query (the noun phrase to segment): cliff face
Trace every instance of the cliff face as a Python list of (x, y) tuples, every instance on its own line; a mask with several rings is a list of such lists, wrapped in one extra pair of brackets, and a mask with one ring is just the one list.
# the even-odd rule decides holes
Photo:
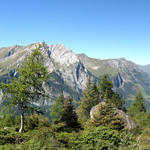
[(39, 43), (32, 44), (27, 46), (20, 46), (16, 45), (11, 47), (4, 48), (0, 48), (0, 81), (3, 82), (12, 77), (17, 75), (17, 69), (23, 62), (26, 57), (40, 44), (42, 45), (40, 50), (44, 58), (44, 62), (48, 69), (50, 77), (45, 85), (45, 89), (48, 94), (52, 97), (48, 100), (41, 101), (40, 104), (51, 105), (54, 101), (60, 92), (64, 94), (65, 96), (70, 95), (75, 99), (80, 100), (82, 96), (82, 92), (85, 87), (87, 80), (88, 76), (91, 76), (93, 81), (97, 81), (104, 74), (109, 74), (111, 79), (114, 83), (114, 90), (116, 90), (122, 94), (124, 98), (131, 99), (136, 93), (138, 89), (141, 89), (148, 100), (150, 93), (150, 76), (145, 73), (135, 64), (122, 58), (120, 59), (113, 59), (103, 60), (91, 58), (84, 54), (80, 54), (76, 55), (71, 50), (67, 49), (64, 45), (60, 44), (52, 45), (48, 45), (44, 43), (39, 42)]
[(116, 89), (117, 88), (121, 87), (124, 81), (123, 80), (120, 73), (118, 71), (118, 73), (114, 79), (114, 84)]
[(129, 100), (133, 100), (136, 93), (140, 90), (142, 91), (144, 95), (146, 100), (149, 101), (150, 97), (150, 76), (144, 72), (139, 67), (139, 66), (134, 63), (123, 58), (117, 59), (109, 59), (103, 60), (91, 58), (87, 56), (84, 54), (79, 54), (78, 56), (80, 60), (82, 60), (83, 63), (88, 70), (97, 77), (101, 77), (104, 74), (108, 74), (114, 83), (114, 90), (118, 91), (125, 99)]
[(37, 43), (25, 47), (17, 46), (10, 47), (8, 48), (4, 48), (0, 49), (0, 55), (4, 57), (0, 57), (0, 80), (5, 82), (7, 79), (16, 76), (17, 74), (16, 70), (23, 62), (27, 55), (28, 55), (40, 44), (42, 45), (41, 51), (43, 56), (44, 56), (44, 62), (46, 67), (47, 65), (50, 76), (50, 77), (46, 85), (45, 83), (45, 88), (46, 92), (50, 95), (51, 99), (41, 102), (41, 104), (50, 105), (52, 104), (54, 99), (56, 99), (58, 95), (61, 91), (65, 96), (70, 95), (74, 98), (78, 100), (81, 98), (81, 93), (84, 88), (89, 74), (88, 70), (84, 67), (84, 65), (72, 51), (68, 49), (63, 45), (62, 44), (52, 45), (48, 45), (44, 43)]

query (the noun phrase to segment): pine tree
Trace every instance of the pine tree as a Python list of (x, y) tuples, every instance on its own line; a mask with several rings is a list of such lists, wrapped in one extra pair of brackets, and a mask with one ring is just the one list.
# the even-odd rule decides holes
[(108, 76), (107, 75), (103, 75), (102, 78), (99, 83), (99, 87), (98, 87), (101, 94), (101, 98), (104, 98), (106, 90), (107, 90), (108, 94), (107, 92), (108, 98), (109, 99), (113, 98), (112, 97), (113, 92), (112, 87), (113, 89), (113, 83), (112, 82), (108, 80)]
[(112, 95), (112, 97), (111, 102), (117, 107), (115, 108), (122, 109), (122, 107), (125, 103), (124, 99), (116, 92)]
[(61, 121), (65, 123), (66, 125), (66, 127), (71, 128), (75, 128), (79, 127), (77, 116), (76, 111), (75, 113), (75, 109), (72, 103), (73, 100), (71, 99), (73, 98), (67, 97), (64, 102), (64, 112), (63, 110)]
[(64, 113), (64, 97), (60, 94), (56, 100), (55, 103), (51, 108), (50, 116), (52, 117), (52, 123), (59, 123), (60, 122), (62, 118), (62, 114)]
[(144, 98), (140, 90), (136, 95), (135, 98), (134, 102), (131, 104), (128, 110), (131, 116), (134, 116), (141, 112), (146, 112), (146, 108), (145, 105), (146, 105), (144, 101)]
[(4, 92), (4, 96), (6, 96), (7, 100), (8, 104), (12, 106), (16, 106), (14, 107), (19, 109), (17, 110), (20, 112), (21, 120), (20, 128), (19, 132), (22, 132), (24, 129), (24, 117), (25, 111), (27, 111), (32, 104), (34, 102), (38, 100), (42, 97), (45, 97), (46, 95), (45, 93), (42, 85), (44, 81), (46, 81), (48, 74), (47, 68), (43, 65), (43, 61), (42, 56), (40, 50), (39, 52), (40, 47), (36, 49), (35, 49), (33, 53), (29, 56), (27, 58), (23, 65), (18, 69), (18, 78), (16, 78), (16, 77), (11, 80), (10, 83), (2, 83), (1, 82), (0, 87)]
[(87, 121), (88, 118), (89, 120), (90, 116), (90, 111), (93, 106), (97, 105), (100, 101), (98, 88), (97, 88), (96, 84), (92, 85), (91, 82), (90, 78), (89, 78), (87, 83), (86, 86), (85, 90), (83, 92), (83, 97), (78, 108), (77, 107), (77, 112), (79, 119), (79, 121), (83, 123), (83, 122)]
[(108, 102), (112, 103), (116, 108), (121, 109), (125, 102), (121, 96), (116, 92), (115, 92), (111, 89), (113, 88), (113, 84), (112, 82), (108, 80), (108, 76), (106, 75), (104, 75), (100, 81), (99, 84), (99, 88), (101, 96), (101, 99), (102, 97), (107, 104)]
[(122, 117), (117, 113), (116, 113), (117, 111), (115, 107), (110, 103), (104, 103), (106, 104), (101, 103), (96, 107), (98, 107), (97, 109), (97, 113), (93, 115), (92, 121), (92, 125), (93, 124), (96, 126), (101, 126), (99, 125), (106, 126), (107, 126), (114, 129), (120, 130), (124, 128), (125, 127), (125, 123)]

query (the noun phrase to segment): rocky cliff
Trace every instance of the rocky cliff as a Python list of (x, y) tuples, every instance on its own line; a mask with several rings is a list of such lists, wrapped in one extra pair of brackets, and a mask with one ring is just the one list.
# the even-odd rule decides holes
[(40, 50), (44, 58), (45, 62), (44, 62), (48, 69), (50, 76), (45, 87), (46, 92), (52, 97), (48, 100), (41, 101), (40, 105), (41, 104), (47, 105), (51, 105), (54, 101), (60, 92), (66, 95), (71, 95), (74, 99), (79, 100), (81, 99), (83, 90), (87, 81), (88, 76), (91, 76), (93, 81), (97, 81), (104, 73), (109, 74), (111, 79), (114, 83), (114, 89), (121, 93), (123, 97), (129, 100), (133, 98), (133, 94), (134, 96), (139, 88), (142, 90), (147, 99), (149, 99), (150, 91), (150, 76), (143, 72), (135, 63), (128, 61), (123, 58), (117, 59), (111, 59), (103, 60), (91, 58), (83, 54), (74, 54), (74, 52), (70, 50), (61, 44), (52, 45), (48, 45), (43, 42), (33, 44), (26, 46), (20, 46), (16, 45), (11, 47), (6, 47), (0, 48), (0, 81), (3, 82), (12, 77), (17, 75), (17, 68), (22, 64), (24, 60), (39, 44), (42, 45)]

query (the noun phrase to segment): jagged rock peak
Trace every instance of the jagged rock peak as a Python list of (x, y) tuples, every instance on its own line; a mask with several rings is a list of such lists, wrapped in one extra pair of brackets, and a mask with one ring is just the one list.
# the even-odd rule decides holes
[(58, 44), (54, 45), (49, 45), (49, 49), (51, 52), (51, 57), (54, 59), (56, 59), (54, 60), (62, 65), (65, 65), (63, 64), (70, 66), (68, 65), (73, 64), (79, 62), (79, 60), (77, 56), (70, 50), (66, 48), (63, 44)]

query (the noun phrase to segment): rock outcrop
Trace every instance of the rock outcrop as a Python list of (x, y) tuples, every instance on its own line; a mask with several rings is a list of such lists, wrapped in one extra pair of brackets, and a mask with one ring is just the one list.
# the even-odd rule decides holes
[(123, 80), (120, 73), (118, 71), (118, 73), (114, 79), (114, 84), (115, 88), (117, 88), (121, 87), (122, 83), (123, 85)]
[[(114, 108), (117, 115), (118, 113), (122, 118), (125, 123), (125, 128), (130, 130), (131, 129), (136, 128), (136, 124), (135, 123), (129, 116), (125, 114), (126, 113), (121, 110)], [(100, 105), (104, 105), (105, 107), (106, 103), (104, 102), (102, 102), (92, 108), (90, 112), (90, 116), (92, 120), (93, 119), (95, 114), (98, 112), (99, 106)]]

